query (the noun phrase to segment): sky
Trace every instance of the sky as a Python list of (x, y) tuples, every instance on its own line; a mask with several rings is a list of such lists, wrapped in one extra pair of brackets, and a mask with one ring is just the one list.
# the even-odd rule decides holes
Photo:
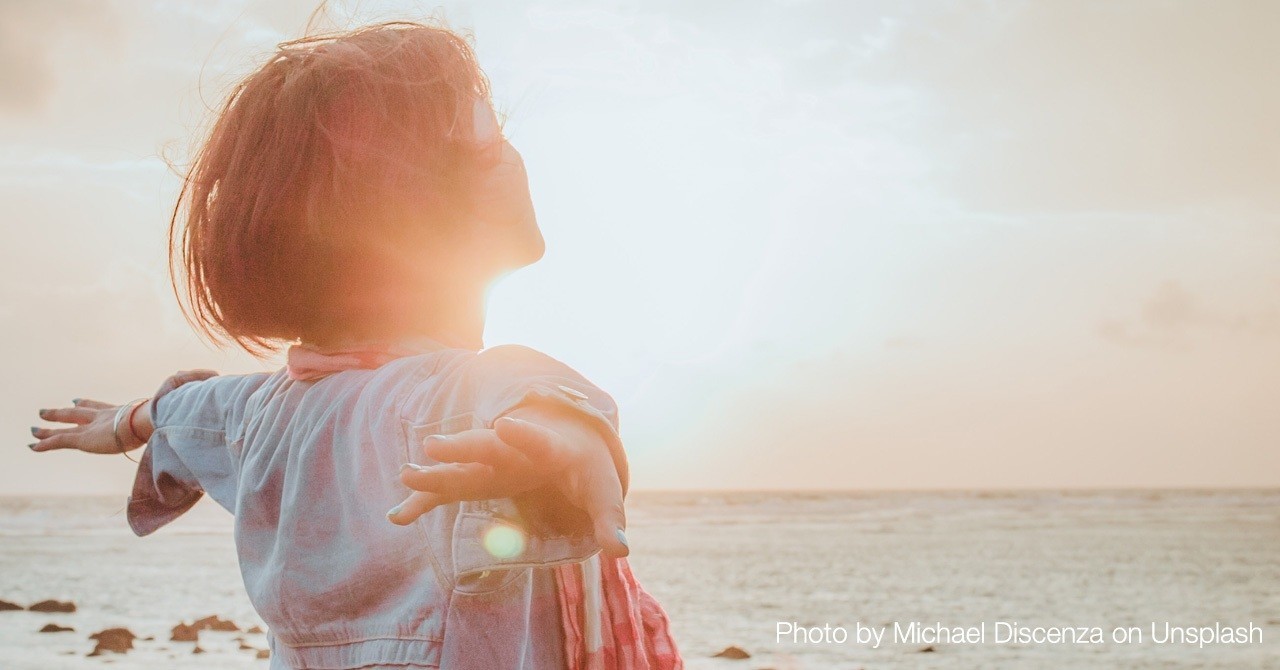
[[(321, 27), (351, 27), (375, 20), (437, 16), (472, 34), (511, 140), (523, 153), (548, 250), (542, 262), (506, 277), (491, 291), (485, 344), (526, 343), (570, 364), (616, 397), (636, 489), (864, 489), (1280, 486), (1280, 180), (1280, 3), (733, 1), (560, 2), (329, 3)], [(244, 0), (213, 3), (0, 0), (0, 338), (6, 381), (0, 388), (0, 494), (127, 494), (135, 466), (124, 458), (27, 451), (36, 410), (81, 396), (119, 402), (149, 394), (174, 370), (208, 366), (233, 374), (279, 366), (203, 343), (182, 319), (166, 276), (164, 235), (184, 162), (225, 92), (283, 41), (302, 36), (315, 2)]]

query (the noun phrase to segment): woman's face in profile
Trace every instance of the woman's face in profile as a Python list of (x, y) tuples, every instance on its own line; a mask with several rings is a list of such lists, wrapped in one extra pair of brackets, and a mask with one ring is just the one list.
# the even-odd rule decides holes
[(498, 159), (471, 183), (472, 193), (468, 200), (469, 210), (462, 218), (459, 227), (429, 238), (418, 257), (411, 262), (418, 272), (428, 275), (424, 280), (431, 284), (461, 281), (466, 284), (490, 281), (500, 275), (534, 263), (544, 255), (545, 244), (535, 215), (523, 158), (516, 148), (502, 135), (493, 110), (486, 101), (476, 101), (474, 125), (476, 138), (481, 143), (498, 142)]
[(541, 258), (545, 250), (545, 243), (537, 222), (528, 183), (528, 177), (522, 156), (510, 142), (503, 139), (501, 159), (492, 176), (492, 184), (495, 194), (499, 194), (497, 205), (491, 210), (480, 214), (481, 220), (497, 227), (500, 235), (508, 236), (514, 252), (511, 270), (536, 262)]
[(477, 139), (482, 142), (500, 141), (500, 156), (495, 166), (484, 173), (477, 182), (473, 199), (472, 226), (476, 234), (470, 237), (481, 243), (473, 251), (488, 258), (475, 260), (502, 273), (528, 265), (540, 259), (545, 251), (545, 244), (537, 222), (529, 189), (527, 172), (521, 154), (502, 134), (495, 113), (487, 101), (477, 100), (475, 107), (474, 125)]

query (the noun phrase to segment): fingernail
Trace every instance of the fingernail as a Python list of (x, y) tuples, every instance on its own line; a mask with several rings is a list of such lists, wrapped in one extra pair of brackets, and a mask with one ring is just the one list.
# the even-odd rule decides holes
[(387, 514), (388, 519), (397, 515), (402, 511), (403, 507), (403, 502), (388, 510)]
[(32, 426), (30, 429), (33, 436), (38, 436), (39, 427)]
[(615, 531), (615, 536), (618, 541), (625, 547), (629, 549), (629, 545), (625, 534), (622, 528), (617, 528)]
[(33, 443), (28, 445), (29, 449), (33, 450), (34, 451), (38, 443)]
[(38, 413), (40, 415), (39, 416), (43, 417), (50, 411), (47, 409), (40, 409)]
[(78, 405), (81, 401), (81, 399), (79, 398), (74, 398), (72, 401), (73, 405)]

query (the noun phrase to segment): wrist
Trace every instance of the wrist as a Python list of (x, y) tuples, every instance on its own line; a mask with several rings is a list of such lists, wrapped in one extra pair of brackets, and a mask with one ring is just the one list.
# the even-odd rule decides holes
[(532, 533), (539, 536), (570, 535), (590, 535), (592, 526), (590, 516), (571, 502), (571, 498), (564, 490), (562, 486), (553, 484), (514, 496), (512, 500)]
[(150, 421), (144, 421), (139, 415), (142, 409), (150, 404), (150, 399), (141, 399), (121, 405), (117, 410), (113, 422), (113, 437), (117, 446), (122, 453), (136, 449), (144, 445), (148, 440), (151, 434)]

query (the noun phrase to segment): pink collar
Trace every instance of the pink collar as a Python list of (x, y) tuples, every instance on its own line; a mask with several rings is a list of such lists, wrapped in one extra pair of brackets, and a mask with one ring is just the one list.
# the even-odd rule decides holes
[(424, 338), (419, 340), (387, 345), (378, 344), (360, 345), (349, 349), (333, 350), (324, 350), (309, 344), (291, 345), (287, 351), (286, 371), (291, 379), (301, 381), (315, 380), (336, 372), (354, 369), (374, 369), (396, 359), (448, 348), (439, 342)]

